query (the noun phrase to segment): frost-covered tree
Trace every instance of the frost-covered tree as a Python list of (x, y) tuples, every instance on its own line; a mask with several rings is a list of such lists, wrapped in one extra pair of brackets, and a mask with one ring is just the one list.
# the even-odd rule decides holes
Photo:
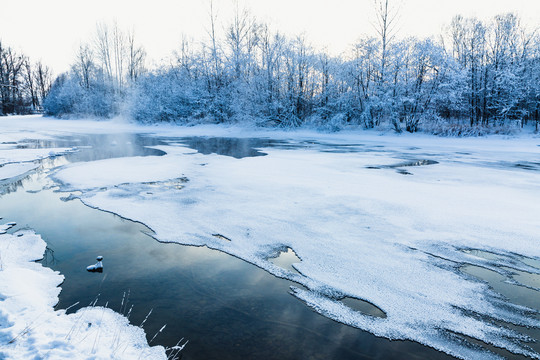
[(195, 80), (188, 78), (187, 73), (173, 69), (163, 69), (160, 71), (149, 74), (140, 80), (131, 95), (128, 105), (129, 114), (136, 120), (143, 123), (165, 122), (186, 123), (200, 117), (204, 117), (207, 110), (207, 100), (203, 95), (204, 88)]
[(468, 103), (463, 105), (467, 107), (471, 125), (485, 121), (486, 117), (486, 109), (485, 84), (487, 80), (486, 67), (487, 56), (486, 29), (485, 25), (476, 18), (465, 19), (459, 15), (452, 20), (451, 27), (452, 40), (454, 55), (460, 64), (467, 72), (467, 95)]
[(14, 50), (8, 46), (4, 46), (0, 40), (0, 115), (11, 114), (26, 114), (39, 111), (44, 97), (46, 96), (50, 86), (51, 78), (50, 70), (40, 62), (33, 64), (27, 56)]
[(401, 131), (403, 125), (408, 132), (415, 132), (421, 120), (429, 121), (428, 117), (432, 117), (436, 114), (433, 102), (445, 77), (446, 67), (446, 56), (444, 50), (430, 39), (422, 40), (411, 38), (400, 42), (396, 48), (394, 71), (394, 78), (392, 88), (392, 96), (395, 108), (392, 122), (396, 131)]
[(37, 89), (37, 94), (39, 101), (40, 106), (48, 94), (50, 90), (52, 83), (52, 73), (49, 67), (45, 65), (40, 61), (35, 64), (34, 77)]
[(396, 29), (398, 14), (397, 8), (395, 6), (390, 0), (375, 0), (374, 7), (375, 5), (375, 13), (376, 21), (374, 25), (376, 31), (379, 38), (380, 44), (378, 75), (377, 81), (381, 87), (386, 80), (386, 76), (389, 59), (390, 48), (396, 36)]
[(80, 47), (70, 72), (59, 78), (46, 101), (46, 112), (55, 115), (76, 115), (111, 116), (123, 111), (140, 122), (231, 122), (270, 126), (293, 127), (306, 125), (335, 130), (351, 125), (369, 128), (383, 127), (412, 132), (422, 129), (437, 132), (435, 128), (455, 124), (472, 127), (486, 127), (538, 121), (540, 92), (540, 41), (537, 34), (526, 30), (515, 14), (503, 14), (488, 22), (456, 16), (439, 40), (399, 37), (395, 29), (397, 13), (394, 3), (389, 0), (376, 0), (375, 5), (376, 18), (374, 36), (362, 36), (348, 51), (334, 58), (325, 51), (317, 51), (307, 42), (305, 36), (287, 37), (259, 22), (246, 10), (236, 5), (229, 23), (222, 27), (212, 2), (209, 3), (207, 35), (202, 41), (183, 39), (171, 63), (150, 71), (144, 71), (144, 50), (136, 44), (133, 32), (123, 32), (116, 26), (98, 25), (95, 41)]
[(88, 88), (81, 86), (82, 80), (77, 74), (73, 72), (61, 74), (54, 82), (48, 95), (43, 104), (44, 110), (47, 115), (62, 117), (81, 117), (85, 116), (100, 117), (106, 118), (116, 114), (119, 103), (114, 90), (105, 79), (106, 75), (98, 71), (93, 79), (91, 79), (90, 84)]
[(143, 47), (137, 44), (134, 31), (133, 29), (126, 34), (127, 48), (127, 74), (128, 80), (132, 83), (136, 81), (145, 71), (145, 66), (146, 52)]
[(45, 114), (56, 116), (74, 116), (78, 117), (87, 116), (109, 117), (119, 114), (126, 100), (127, 91), (139, 78), (144, 71), (145, 52), (143, 48), (136, 43), (134, 32), (123, 32), (115, 22), (112, 26), (99, 22), (96, 29), (96, 34), (92, 42), (80, 45), (69, 73), (63, 74), (53, 83), (50, 94), (44, 103)]
[(467, 76), (464, 108), (466, 108), (471, 125), (478, 124), (487, 125), (491, 122), (503, 123), (509, 120), (521, 119), (528, 116), (528, 111), (522, 106), (527, 102), (526, 98), (531, 95), (527, 90), (525, 75), (527, 71), (527, 64), (534, 59), (533, 51), (534, 33), (527, 32), (521, 25), (518, 17), (514, 14), (497, 15), (491, 23), (486, 24), (474, 18), (467, 19), (460, 16), (455, 17), (450, 27), (453, 55)]

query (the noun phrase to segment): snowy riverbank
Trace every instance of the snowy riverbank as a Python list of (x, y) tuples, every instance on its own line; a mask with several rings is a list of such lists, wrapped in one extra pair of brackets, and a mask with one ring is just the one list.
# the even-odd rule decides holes
[(149, 347), (142, 328), (130, 325), (127, 318), (106, 307), (90, 306), (68, 315), (64, 310), (54, 310), (64, 277), (60, 274), (35, 262), (43, 257), (46, 245), (40, 236), (30, 231), (19, 231), (13, 234), (3, 233), (10, 228), (10, 224), (0, 225), (0, 322), (1, 326), (0, 331), (0, 359), (81, 359), (85, 358), (100, 359), (166, 359), (165, 349), (160, 346)]
[[(80, 359), (84, 358), (101, 359), (166, 359), (165, 349), (160, 346), (149, 347), (143, 329), (129, 324), (126, 317), (108, 308), (99, 306), (90, 306), (68, 315), (65, 310), (55, 310), (64, 276), (34, 261), (41, 259), (46, 248), (46, 244), (39, 235), (29, 230), (24, 230), (11, 234), (7, 232), (14, 224), (1, 222), (0, 217), (0, 359)], [(64, 154), (74, 149), (67, 148), (34, 149), (17, 146), (19, 141), (25, 138), (49, 139), (44, 133), (36, 137), (26, 131), (11, 132), (4, 128), (0, 138), (0, 185), (13, 182), (39, 167), (39, 160)], [(19, 118), (9, 118), (15, 121)], [(5, 213), (0, 215), (9, 216)]]

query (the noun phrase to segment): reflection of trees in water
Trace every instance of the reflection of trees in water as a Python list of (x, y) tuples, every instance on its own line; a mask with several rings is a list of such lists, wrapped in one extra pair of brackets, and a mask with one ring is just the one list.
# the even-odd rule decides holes
[(17, 149), (40, 149), (67, 148), (78, 147), (78, 151), (72, 152), (62, 156), (70, 162), (87, 161), (93, 161), (103, 159), (122, 157), (143, 156), (160, 156), (166, 153), (157, 149), (148, 148), (151, 146), (164, 145), (164, 143), (156, 138), (145, 136), (138, 134), (123, 133), (119, 134), (103, 134), (81, 135), (77, 137), (68, 136), (64, 136), (53, 139), (25, 139), (15, 144)]
[(66, 159), (66, 155), (59, 155), (57, 156), (45, 158), (39, 161), (40, 165), (36, 170), (36, 173), (41, 174), (44, 172), (48, 171), (57, 167), (67, 164), (68, 162)]
[(203, 137), (190, 137), (182, 139), (185, 144), (191, 148), (196, 150), (200, 153), (205, 155), (214, 153), (221, 155), (230, 156), (236, 158), (252, 157), (257, 156), (264, 156), (266, 154), (256, 149), (262, 147), (270, 147), (274, 141), (266, 139), (246, 138), (236, 138), (214, 137), (209, 138)]
[(25, 179), (19, 179), (19, 180), (2, 183), (0, 183), (0, 196), (3, 195), (9, 194), (17, 191), (17, 189), (23, 185), (23, 180)]
[(24, 187), (26, 183), (34, 181), (36, 177), (40, 176), (47, 171), (64, 163), (59, 157), (53, 158), (47, 158), (39, 160), (33, 162), (40, 165), (36, 169), (30, 170), (27, 173), (1, 181), (0, 182), (0, 196), (16, 192), (19, 188)]
[(157, 149), (148, 148), (148, 146), (164, 145), (161, 142), (155, 139), (135, 134), (95, 134), (93, 135), (83, 136), (77, 139), (73, 139), (70, 146), (80, 146), (79, 151), (66, 155), (67, 159), (71, 162), (89, 161), (93, 161), (112, 158), (142, 156), (158, 156), (165, 155), (165, 152)]
[(24, 139), (17, 143), (16, 149), (43, 149), (47, 148), (66, 147), (70, 147), (68, 140), (66, 139), (51, 140), (49, 139)]

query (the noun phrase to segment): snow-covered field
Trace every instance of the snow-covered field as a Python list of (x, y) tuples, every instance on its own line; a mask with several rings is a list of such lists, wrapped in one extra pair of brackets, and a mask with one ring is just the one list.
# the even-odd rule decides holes
[[(82, 190), (81, 200), (87, 204), (143, 223), (153, 229), (158, 240), (215, 248), (238, 257), (299, 284), (291, 289), (291, 293), (325, 316), (390, 339), (411, 339), (460, 358), (498, 358), (483, 347), (471, 344), (469, 338), (533, 358), (540, 358), (539, 354), (527, 346), (529, 338), (511, 324), (527, 327), (540, 327), (538, 310), (511, 303), (484, 283), (461, 270), (465, 264), (475, 265), (504, 275), (508, 282), (533, 288), (531, 284), (520, 284), (514, 272), (539, 275), (540, 245), (540, 138), (530, 135), (508, 138), (495, 137), (458, 139), (413, 135), (398, 135), (367, 132), (328, 134), (211, 127), (176, 128), (170, 127), (142, 127), (116, 122), (60, 121), (36, 117), (16, 118), (0, 118), (0, 143), (28, 137), (36, 138), (77, 133), (141, 132), (170, 137), (205, 136), (269, 137), (304, 144), (299, 148), (265, 148), (266, 156), (237, 159), (218, 155), (203, 155), (177, 142), (159, 146), (166, 156), (109, 159), (63, 166), (52, 176), (67, 191)], [(361, 299), (376, 305), (387, 315), (383, 319), (350, 309), (341, 300), (345, 297)], [(288, 248), (292, 249), (301, 260), (292, 271), (277, 266), (270, 260)], [(4, 163), (13, 163), (25, 158), (16, 152), (4, 154), (2, 148), (0, 156)], [(318, 139), (323, 145), (304, 143)], [(483, 256), (473, 250), (481, 250), (490, 256)]]

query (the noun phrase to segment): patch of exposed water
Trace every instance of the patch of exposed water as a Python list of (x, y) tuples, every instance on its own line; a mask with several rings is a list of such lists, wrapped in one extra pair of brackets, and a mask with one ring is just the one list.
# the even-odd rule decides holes
[(387, 165), (372, 165), (365, 167), (368, 169), (395, 169), (399, 174), (406, 175), (411, 175), (413, 174), (404, 168), (421, 166), (434, 165), (439, 163), (438, 161), (426, 159), (422, 159), (420, 160), (415, 160), (403, 162), (395, 164)]
[(518, 162), (520, 163), (515, 163), (513, 166), (517, 168), (524, 169), (522, 170), (539, 171), (540, 169), (540, 162)]
[[(505, 269), (515, 273), (509, 278), (495, 271), (478, 266), (472, 265), (464, 265), (459, 269), (464, 273), (474, 277), (480, 281), (485, 282), (491, 289), (500, 294), (514, 304), (524, 306), (537, 312), (534, 316), (539, 319), (540, 303), (540, 292), (533, 289), (518, 285), (513, 281), (514, 279), (524, 284), (528, 282), (540, 285), (540, 276), (521, 272), (511, 269)], [(535, 339), (540, 339), (540, 329), (524, 327), (505, 323), (501, 325), (514, 329)], [(482, 345), (495, 352), (501, 354), (509, 359), (523, 359), (523, 357), (508, 352), (482, 343)], [(540, 343), (536, 342), (528, 345), (537, 352), (540, 352)], [(489, 257), (493, 258), (494, 254), (487, 252), (480, 252), (481, 255), (490, 254)]]
[(354, 310), (374, 317), (384, 318), (388, 317), (381, 309), (374, 305), (366, 301), (356, 298), (346, 297), (340, 300), (340, 301), (347, 306)]
[(239, 138), (217, 137), (193, 137), (171, 138), (164, 137), (160, 139), (169, 144), (181, 144), (197, 151), (202, 154), (215, 154), (233, 157), (239, 159), (246, 157), (264, 156), (267, 154), (261, 149), (268, 148), (272, 148), (292, 150), (304, 149), (335, 153), (379, 152), (384, 152), (383, 146), (366, 146), (365, 144), (353, 143), (333, 143), (327, 142), (306, 140), (302, 141), (282, 140), (263, 138)]
[(523, 170), (527, 172), (535, 172), (540, 171), (540, 162), (532, 161), (524, 161), (526, 160), (518, 161), (504, 161), (494, 160), (492, 161), (487, 161), (479, 162), (476, 164), (492, 168), (500, 169), (505, 170), (509, 170), (513, 171), (517, 169), (519, 170)]
[(213, 234), (211, 235), (221, 240), (228, 241), (230, 242), (232, 240), (227, 237), (221, 234)]
[[(514, 274), (512, 274), (512, 278), (518, 282), (518, 283), (528, 287), (536, 289), (540, 289), (540, 275), (536, 274), (532, 274), (527, 272), (515, 270), (516, 269), (509, 269), (507, 268), (506, 270), (510, 271)], [(540, 307), (540, 304), (537, 304), (537, 307)]]
[(293, 265), (301, 262), (301, 260), (294, 251), (294, 250), (288, 247), (287, 246), (286, 251), (282, 251), (275, 257), (269, 259), (273, 264), (282, 268), (286, 270), (298, 273), (298, 270)]
[(239, 138), (217, 137), (186, 137), (182, 138), (164, 138), (163, 141), (170, 143), (178, 143), (198, 151), (200, 153), (205, 155), (214, 154), (229, 156), (239, 159), (247, 157), (265, 156), (267, 154), (257, 149), (259, 148), (268, 147), (281, 143), (279, 141), (259, 138)]
[(536, 268), (540, 270), (540, 260), (529, 258), (525, 258), (527, 257), (523, 258), (522, 257), (522, 262), (523, 262), (528, 265), (532, 267)]
[(476, 249), (468, 249), (463, 251), (466, 253), (480, 258), (482, 258), (487, 260), (491, 260), (495, 261), (500, 259), (501, 257), (494, 253), (482, 250)]

